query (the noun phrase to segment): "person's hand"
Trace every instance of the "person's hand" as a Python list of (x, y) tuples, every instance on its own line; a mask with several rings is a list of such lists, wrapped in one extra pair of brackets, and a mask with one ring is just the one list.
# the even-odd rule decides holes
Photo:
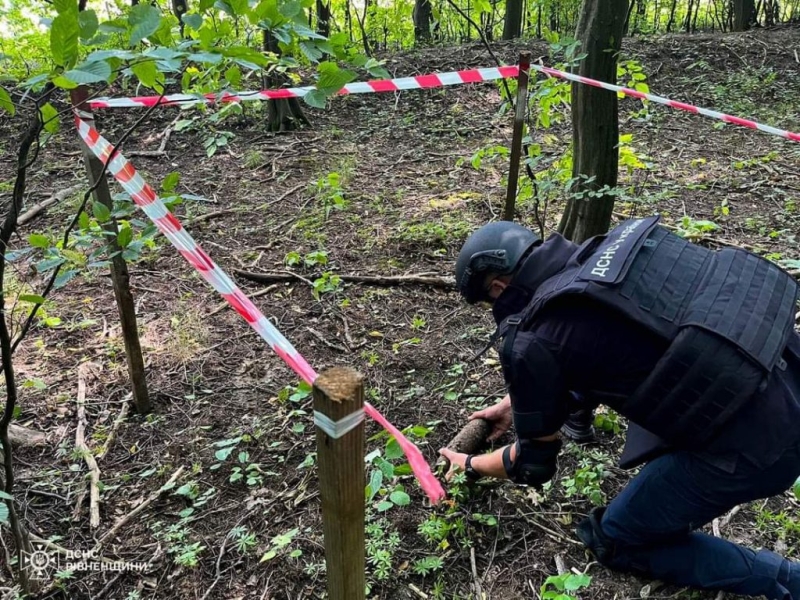
[(468, 455), (464, 453), (458, 453), (446, 448), (439, 449), (439, 454), (448, 460), (450, 465), (449, 469), (445, 476), (446, 481), (450, 481), (452, 477), (456, 474), (457, 469), (463, 472), (466, 467), (466, 460)]
[(490, 435), (488, 436), (487, 441), (491, 442), (498, 439), (511, 428), (512, 422), (512, 412), (510, 398), (507, 394), (500, 402), (491, 407), (475, 412), (469, 416), (468, 420), (472, 420), (481, 418), (493, 423), (493, 429)]

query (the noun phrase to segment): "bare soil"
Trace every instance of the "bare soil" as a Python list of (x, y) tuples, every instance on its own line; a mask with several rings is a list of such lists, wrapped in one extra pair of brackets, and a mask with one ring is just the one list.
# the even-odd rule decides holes
[[(45, 384), (21, 388), (21, 424), (48, 434), (47, 446), (18, 449), (16, 497), (29, 530), (72, 550), (84, 550), (184, 466), (178, 486), (194, 482), (190, 497), (169, 492), (119, 531), (103, 552), (110, 559), (152, 562), (148, 573), (76, 572), (47, 594), (51, 598), (305, 599), (325, 596), (324, 556), (309, 396), (294, 395), (297, 378), (232, 309), (219, 309), (220, 299), (161, 237), (130, 269), (155, 412), (127, 417), (107, 455), (98, 459), (103, 484), (100, 528), (90, 529), (87, 495), (76, 518), (76, 503), (88, 484), (85, 462), (74, 451), (78, 365), (91, 360), (101, 368), (88, 382), (88, 445), (101, 448), (128, 393), (126, 365), (110, 280), (101, 268), (54, 293), (46, 315), (62, 320), (56, 326), (37, 325), (14, 357), (18, 380)], [(346, 364), (366, 373), (369, 400), (399, 427), (423, 425), (432, 431), (417, 441), (431, 465), (474, 409), (493, 403), (504, 393), (495, 353), (470, 361), (492, 330), (491, 315), (462, 304), (452, 288), (418, 284), (384, 285), (346, 283), (316, 299), (310, 284), (322, 274), (451, 276), (458, 248), (472, 229), (500, 215), (505, 195), (506, 157), (486, 158), (477, 170), (470, 160), (481, 149), (511, 142), (511, 112), (500, 113), (499, 85), (490, 83), (431, 90), (334, 98), (326, 110), (307, 109), (313, 127), (293, 134), (271, 135), (264, 126), (265, 109), (247, 105), (244, 114), (218, 125), (172, 133), (164, 156), (131, 158), (154, 187), (171, 171), (181, 172), (178, 191), (207, 199), (182, 203), (175, 212), (200, 244), (225, 270), (293, 273), (254, 301), (317, 370)], [(400, 538), (385, 579), (370, 564), (371, 598), (476, 598), (476, 577), (486, 599), (534, 598), (561, 556), (567, 567), (594, 576), (582, 598), (716, 597), (609, 572), (591, 561), (574, 535), (574, 526), (593, 506), (585, 495), (567, 496), (563, 480), (584, 464), (604, 464), (601, 492), (610, 499), (633, 475), (614, 466), (624, 435), (603, 432), (595, 448), (566, 447), (554, 484), (541, 495), (515, 485), (482, 484), (455, 505), (432, 509), (410, 476), (400, 477), (412, 504), (369, 515), (386, 540), (395, 531)], [(630, 193), (617, 204), (618, 218), (659, 211), (668, 225), (683, 226), (682, 219), (711, 220), (721, 226), (700, 243), (744, 245), (786, 259), (800, 259), (800, 144), (653, 105), (645, 118), (633, 116), (642, 104), (621, 100), (621, 128), (649, 169), (621, 173)], [(643, 63), (652, 92), (800, 132), (800, 29), (784, 29), (746, 34), (677, 36), (626, 40), (624, 56)], [(720, 534), (742, 543), (798, 557), (798, 500), (788, 494), (743, 507)], [(30, 175), (28, 206), (84, 179), (76, 135), (67, 123), (41, 154)], [(397, 76), (494, 65), (481, 44), (409, 52), (387, 58), (387, 68)], [(155, 151), (178, 109), (162, 108), (133, 134), (123, 152)], [(81, 199), (75, 195), (25, 226), (20, 234), (63, 231)], [(570, 137), (568, 115), (551, 130), (533, 132), (552, 162), (562, 154)], [(100, 130), (114, 142), (141, 113), (107, 110), (96, 114)], [(463, 516), (463, 528), (438, 545), (421, 535), (419, 526), (434, 514), (451, 523)], [(15, 144), (21, 133), (5, 120), (0, 181), (12, 182)], [(500, 58), (511, 63), (523, 47), (546, 58), (544, 43), (494, 44)], [(336, 194), (317, 192), (316, 181), (337, 173), (345, 207), (326, 209)], [(234, 133), (229, 145), (208, 158), (202, 142), (212, 129)], [(327, 266), (286, 265), (286, 255), (327, 251)], [(295, 538), (270, 561), (259, 562), (275, 537), (297, 528)], [(414, 562), (429, 555), (443, 557), (443, 568), (425, 576), (413, 572)], [(201, 547), (196, 566), (180, 566), (175, 548), (196, 543)], [(260, 482), (231, 479), (235, 468), (258, 463)], [(228, 459), (218, 460), (216, 442), (245, 436)], [(550, 202), (545, 220), (552, 232), (564, 203)], [(251, 547), (227, 535), (236, 527), (255, 535)], [(519, 220), (534, 227), (532, 204), (520, 204)], [(266, 286), (236, 278), (245, 293), (254, 294)], [(367, 450), (384, 449), (386, 439), (369, 440)], [(0, 585), (8, 585), (9, 570), (3, 558)], [(482, 523), (475, 514), (495, 516), (497, 525)], [(23, 265), (14, 277), (35, 281)], [(368, 436), (380, 433), (374, 422), (367, 422)], [(14, 542), (3, 529), (5, 546)]]

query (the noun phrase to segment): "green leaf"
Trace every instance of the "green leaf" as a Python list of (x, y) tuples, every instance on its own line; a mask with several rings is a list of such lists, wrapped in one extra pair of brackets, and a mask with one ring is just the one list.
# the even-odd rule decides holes
[(53, 0), (53, 5), (58, 15), (73, 13), (78, 14), (78, 3), (74, 0)]
[(380, 489), (383, 481), (383, 474), (378, 470), (373, 470), (371, 474), (369, 486), (371, 490), (371, 494), (368, 500), (372, 500), (377, 493)]
[(352, 71), (340, 69), (334, 62), (327, 61), (319, 64), (318, 69), (319, 77), (317, 83), (317, 88), (329, 95), (336, 92), (348, 83), (356, 79), (357, 75)]
[(42, 273), (59, 266), (66, 262), (66, 259), (60, 257), (56, 257), (43, 260), (36, 264), (36, 268), (39, 273)]
[(260, 52), (245, 46), (232, 46), (227, 48), (220, 48), (220, 50), (224, 56), (235, 59), (240, 59), (245, 62), (260, 66), (266, 66), (269, 62), (266, 56)]
[(19, 296), (19, 300), (25, 302), (29, 302), (33, 304), (43, 304), (45, 300), (42, 296), (38, 295), (28, 294), (24, 294)]
[(395, 475), (394, 470), (394, 466), (389, 462), (382, 459), (378, 459), (377, 465), (380, 470), (387, 479), (392, 479)]
[(156, 88), (163, 89), (163, 75), (159, 78), (160, 73), (155, 63), (150, 60), (134, 63), (130, 68), (143, 85), (150, 88)]
[(228, 447), (215, 451), (215, 458), (220, 461), (226, 460), (234, 450), (236, 446), (232, 446)]
[(81, 272), (77, 269), (71, 269), (69, 270), (60, 272), (56, 278), (53, 286), (57, 289), (63, 287), (77, 275)]
[(40, 234), (32, 234), (28, 237), (28, 241), (32, 246), (45, 249), (50, 247), (50, 243), (49, 239), (47, 236)]
[(390, 499), (395, 505), (400, 506), (405, 506), (410, 504), (411, 500), (409, 495), (405, 492), (401, 490), (395, 490), (390, 495)]
[(319, 90), (311, 90), (303, 96), (303, 101), (309, 105), (313, 107), (322, 109), (326, 108), (327, 104), (327, 95), (323, 92)]
[(241, 79), (242, 75), (241, 70), (238, 66), (234, 65), (226, 70), (224, 74), (225, 78), (232, 87), (236, 88), (240, 87), (241, 83)]
[(121, 228), (119, 232), (117, 237), (117, 241), (120, 247), (123, 248), (127, 247), (133, 239), (133, 232), (130, 226), (125, 225)]
[(402, 457), (404, 453), (402, 449), (396, 439), (393, 436), (386, 445), (385, 452), (385, 456), (386, 460), (394, 460)]
[(15, 113), (15, 107), (8, 92), (4, 88), (0, 87), (0, 108), (6, 110), (12, 117)]
[(394, 506), (392, 502), (388, 501), (382, 501), (382, 502), (378, 504), (377, 509), (380, 512), (384, 512), (390, 509)]
[(107, 221), (110, 217), (110, 211), (105, 205), (100, 202), (95, 201), (92, 206), (93, 213), (98, 222), (103, 223)]
[(161, 189), (165, 192), (171, 193), (175, 190), (179, 182), (180, 178), (180, 172), (174, 171), (168, 174), (163, 180), (161, 185)]
[(277, 555), (277, 551), (274, 549), (270, 549), (272, 550), (267, 551), (262, 557), (259, 562), (266, 562), (272, 559)]
[(58, 132), (60, 125), (60, 121), (57, 110), (49, 102), (41, 107), (42, 118), (45, 130), (49, 133), (54, 134)]
[(79, 12), (78, 17), (80, 36), (81, 39), (88, 40), (92, 38), (97, 33), (99, 25), (98, 19), (95, 10), (90, 9)]
[[(8, 522), (9, 512), (8, 507), (5, 502), (0, 502), (0, 523), (6, 524), (10, 523)], [(5, 492), (1, 492), (5, 495)]]
[(574, 591), (588, 586), (591, 582), (591, 576), (584, 574), (573, 574), (569, 577), (568, 577), (564, 583), (564, 589), (567, 591)]
[(195, 14), (184, 14), (181, 18), (183, 22), (191, 28), (195, 30), (199, 30), (203, 23), (203, 19), (201, 15)]
[(215, 64), (220, 62), (224, 57), (218, 53), (204, 52), (202, 53), (196, 53), (188, 55), (188, 59), (194, 62), (205, 64)]
[(161, 14), (159, 9), (149, 4), (139, 4), (132, 7), (128, 18), (128, 22), (132, 29), (130, 34), (129, 45), (134, 46), (138, 44), (144, 39), (153, 34), (158, 30), (161, 19)]
[(85, 61), (75, 68), (64, 73), (65, 78), (77, 84), (82, 85), (107, 81), (111, 76), (112, 72), (111, 67), (107, 61)]
[(90, 220), (88, 214), (85, 212), (81, 212), (79, 219), (79, 227), (83, 230), (88, 230), (90, 227)]
[(80, 33), (80, 29), (77, 12), (73, 13), (66, 13), (58, 15), (53, 21), (50, 32), (50, 46), (53, 59), (57, 65), (67, 68), (71, 68), (76, 62), (78, 55), (78, 44)]

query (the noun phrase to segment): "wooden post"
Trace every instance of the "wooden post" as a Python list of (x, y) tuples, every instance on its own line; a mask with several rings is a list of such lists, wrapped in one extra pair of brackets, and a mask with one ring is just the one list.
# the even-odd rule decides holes
[(363, 600), (365, 596), (365, 483), (363, 406), (364, 402), (363, 376), (357, 371), (342, 367), (334, 367), (320, 374), (313, 384), (314, 421), (317, 431), (318, 463), (326, 561), (328, 600)]
[[(130, 276), (124, 259), (117, 241), (119, 231), (117, 221), (112, 216), (102, 227), (108, 232), (108, 254), (113, 255), (111, 267), (111, 276), (120, 319), (129, 374), (131, 380), (134, 406), (141, 415), (150, 412), (151, 407), (145, 375), (144, 363), (140, 344), (134, 303), (130, 288)], [(93, 116), (86, 101), (88, 97), (88, 89), (84, 86), (80, 86), (69, 92), (73, 107), (80, 110), (81, 118), (94, 128)], [(103, 165), (81, 139), (84, 162), (90, 183), (94, 185), (98, 180), (103, 169)], [(113, 213), (113, 203), (107, 180), (102, 178), (93, 193), (94, 200), (103, 204)]]
[(503, 219), (509, 221), (513, 220), (522, 150), (522, 142), (528, 97), (528, 84), (531, 54), (528, 50), (520, 53), (518, 83), (515, 114), (512, 137), (509, 174), (506, 202)]

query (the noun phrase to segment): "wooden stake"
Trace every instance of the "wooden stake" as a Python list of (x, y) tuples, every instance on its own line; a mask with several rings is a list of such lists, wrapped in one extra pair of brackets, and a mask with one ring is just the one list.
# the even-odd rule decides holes
[(513, 129), (507, 193), (503, 220), (513, 221), (522, 149), (522, 142), (528, 97), (528, 83), (531, 54), (528, 50), (520, 53), (518, 83), (515, 115)]
[(364, 388), (362, 375), (350, 368), (334, 367), (319, 375), (313, 385), (314, 415), (317, 432), (318, 465), (321, 495), (328, 596), (329, 600), (363, 600), (365, 596), (365, 500), (364, 429), (363, 418)]
[[(141, 415), (150, 412), (151, 406), (146, 382), (144, 364), (139, 338), (134, 302), (130, 288), (130, 278), (126, 263), (122, 256), (117, 240), (119, 231), (116, 219), (112, 218), (102, 225), (109, 234), (108, 245), (109, 254), (112, 255), (111, 274), (121, 325), (129, 374), (131, 380), (134, 404)], [(84, 85), (70, 91), (72, 106), (79, 109), (83, 120), (94, 128), (94, 120), (87, 103), (88, 91)], [(103, 164), (94, 155), (82, 140), (80, 141), (90, 185), (96, 183), (103, 169)], [(101, 179), (93, 194), (94, 201), (102, 203), (113, 213), (113, 203), (107, 180)]]

